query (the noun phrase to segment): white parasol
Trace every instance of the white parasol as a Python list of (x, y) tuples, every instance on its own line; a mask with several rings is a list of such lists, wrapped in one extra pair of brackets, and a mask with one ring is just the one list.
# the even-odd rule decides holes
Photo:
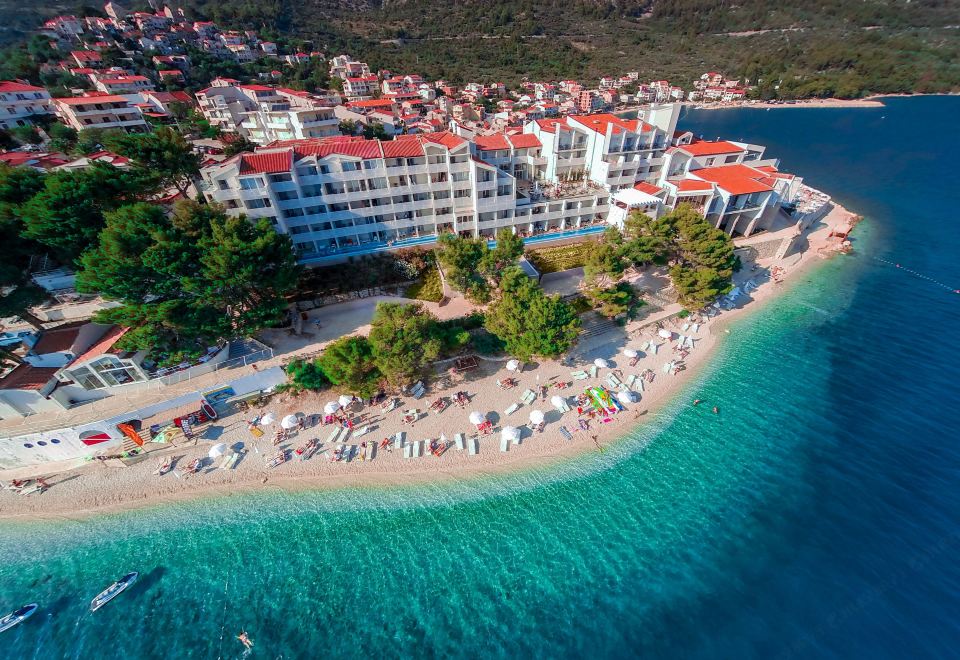
[(638, 352), (635, 350), (630, 348), (626, 348), (622, 350), (623, 354), (623, 355), (629, 358), (634, 358), (638, 356)]
[(352, 396), (342, 395), (338, 398), (338, 402), (340, 406), (345, 408), (349, 406), (353, 403), (354, 399)]
[(517, 427), (507, 426), (502, 428), (501, 433), (502, 437), (512, 442), (516, 442), (520, 437), (520, 431)]
[(299, 425), (299, 420), (297, 416), (293, 414), (285, 416), (281, 421), (280, 424), (283, 429), (291, 430)]
[(506, 364), (506, 369), (510, 371), (515, 371), (519, 370), (520, 364), (519, 360), (514, 359), (510, 359)]
[(621, 393), (617, 396), (628, 402), (635, 402), (639, 400), (639, 396), (636, 392), (630, 391)]
[(594, 365), (600, 368), (605, 368), (609, 366), (609, 364), (605, 359), (601, 358), (598, 358), (594, 360)]
[(337, 412), (342, 406), (336, 401), (332, 401), (325, 404), (324, 409), (324, 414), (331, 415)]
[(532, 424), (537, 425), (543, 422), (545, 417), (543, 412), (539, 410), (534, 410), (530, 412), (529, 419)]
[(272, 424), (277, 420), (274, 414), (269, 412), (260, 419), (259, 423), (264, 426), (268, 426)]
[(473, 424), (478, 425), (484, 423), (486, 419), (484, 414), (478, 411), (470, 412), (469, 421)]
[(551, 402), (554, 406), (559, 408), (565, 406), (566, 402), (564, 398), (558, 395), (556, 395), (551, 398)]
[(658, 334), (661, 338), (668, 339), (672, 338), (672, 333), (670, 330), (664, 329), (659, 329)]
[(226, 452), (228, 448), (225, 443), (218, 443), (211, 447), (208, 453), (208, 456), (215, 459), (221, 456)]

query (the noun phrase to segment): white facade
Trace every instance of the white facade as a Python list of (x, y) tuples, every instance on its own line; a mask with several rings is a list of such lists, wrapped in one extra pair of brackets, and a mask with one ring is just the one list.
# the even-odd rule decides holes
[(127, 132), (146, 132), (150, 129), (139, 109), (122, 96), (116, 95), (97, 96), (52, 99), (52, 104), (60, 118), (77, 131), (91, 128), (123, 130)]
[(52, 113), (50, 94), (43, 88), (12, 81), (0, 82), (0, 128), (5, 129), (30, 124), (30, 117), (34, 115), (48, 115)]

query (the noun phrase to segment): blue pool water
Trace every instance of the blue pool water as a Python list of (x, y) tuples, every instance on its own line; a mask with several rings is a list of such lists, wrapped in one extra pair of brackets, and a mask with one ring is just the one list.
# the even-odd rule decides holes
[[(35, 599), (44, 607), (32, 621), (0, 636), (0, 656), (14, 658), (238, 658), (242, 650), (232, 636), (245, 628), (257, 644), (250, 657), (379, 657), (932, 658), (953, 657), (960, 642), (960, 487), (958, 355), (960, 296), (878, 258), (900, 264), (937, 281), (960, 287), (960, 189), (951, 160), (960, 151), (958, 98), (893, 99), (882, 109), (693, 112), (682, 120), (698, 132), (765, 143), (792, 170), (867, 217), (856, 232), (856, 253), (819, 265), (777, 300), (734, 324), (715, 360), (666, 411), (602, 454), (590, 453), (551, 467), (451, 484), (297, 493), (270, 492), (165, 506), (78, 522), (62, 521), (0, 526), (0, 602), (6, 610)], [(133, 568), (143, 572), (142, 582), (95, 615), (85, 612), (88, 601), (110, 581)], [(721, 415), (688, 404), (695, 397), (719, 403)]]

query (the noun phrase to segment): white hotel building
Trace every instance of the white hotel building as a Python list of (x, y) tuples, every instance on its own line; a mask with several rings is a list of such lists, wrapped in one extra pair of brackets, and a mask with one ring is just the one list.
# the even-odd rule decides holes
[(14, 81), (1, 81), (0, 86), (0, 128), (4, 129), (31, 124), (33, 115), (51, 115), (51, 98), (46, 89)]
[(793, 177), (776, 172), (776, 161), (762, 160), (762, 148), (736, 143), (700, 141), (673, 147), (678, 106), (662, 106), (648, 111), (645, 120), (622, 119), (608, 113), (529, 122), (522, 133), (464, 136), (446, 132), (399, 136), (390, 142), (344, 137), (278, 142), (203, 169), (200, 188), (208, 201), (223, 204), (229, 212), (268, 219), (278, 231), (290, 235), (303, 264), (333, 263), (354, 256), (434, 243), (440, 233), (455, 232), (463, 236), (493, 239), (499, 229), (508, 227), (531, 243), (588, 236), (601, 232), (611, 222), (617, 225), (634, 207), (655, 215), (689, 200), (717, 226), (734, 235), (746, 235), (767, 227), (783, 199), (789, 200)]

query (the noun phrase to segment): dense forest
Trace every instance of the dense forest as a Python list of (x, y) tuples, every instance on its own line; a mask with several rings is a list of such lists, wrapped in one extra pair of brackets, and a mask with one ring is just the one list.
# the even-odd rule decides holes
[[(877, 93), (957, 91), (960, 84), (960, 3), (950, 0), (806, 0), (800, 4), (771, 0), (465, 0), (452, 3), (430, 0), (170, 0), (193, 17), (214, 20), (223, 26), (257, 29), (265, 38), (282, 39), (329, 53), (348, 52), (369, 62), (375, 68), (418, 72), (428, 77), (452, 80), (499, 79), (512, 85), (524, 79), (594, 78), (636, 69), (643, 78), (666, 78), (685, 86), (706, 69), (718, 70), (731, 77), (749, 78), (762, 97), (861, 96)], [(35, 6), (28, 10), (0, 0), (0, 14), (15, 31), (29, 14), (47, 11)]]

